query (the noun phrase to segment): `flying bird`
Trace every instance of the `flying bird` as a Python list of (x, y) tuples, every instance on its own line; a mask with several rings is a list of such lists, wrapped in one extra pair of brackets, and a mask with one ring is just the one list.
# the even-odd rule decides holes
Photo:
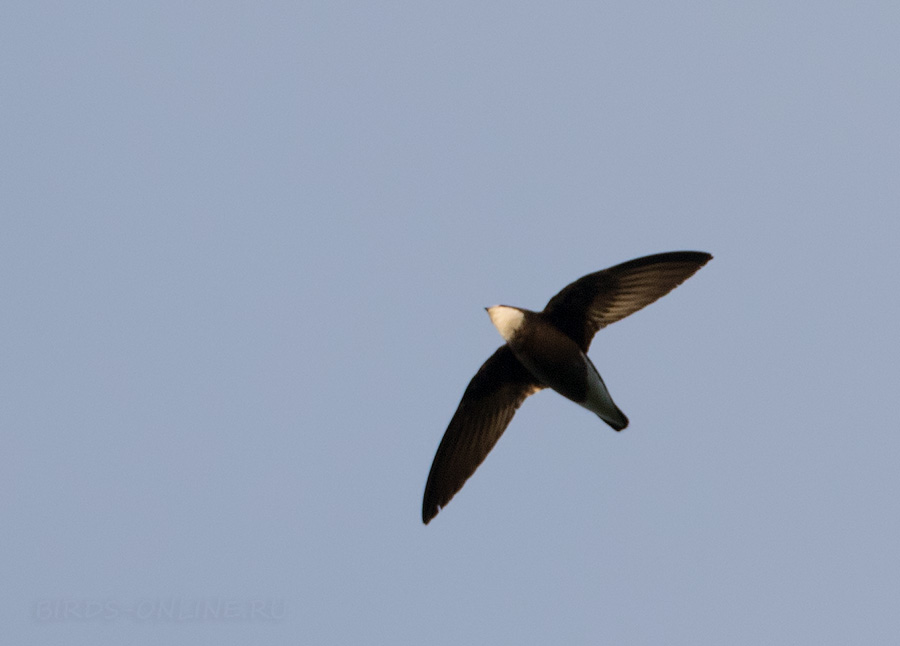
[(541, 312), (503, 305), (486, 308), (491, 320), (506, 342), (481, 367), (468, 385), (437, 450), (425, 487), (421, 518), (426, 525), (452, 499), (489, 453), (527, 397), (548, 387), (594, 413), (615, 430), (620, 431), (628, 425), (628, 419), (616, 405), (597, 370), (587, 355), (592, 339), (598, 330), (637, 311), (662, 297), (695, 273), (713, 257), (708, 252), (680, 251), (646, 256), (587, 275), (570, 284), (553, 296)]

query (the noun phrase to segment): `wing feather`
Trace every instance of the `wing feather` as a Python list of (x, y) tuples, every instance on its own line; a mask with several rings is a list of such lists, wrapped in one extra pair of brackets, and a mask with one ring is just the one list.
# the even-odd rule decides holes
[(542, 388), (515, 357), (509, 347), (505, 345), (499, 348), (482, 366), (470, 382), (437, 450), (427, 481), (423, 500), (422, 517), (425, 525), (449, 502), (483, 461), (508, 426), (518, 408), (527, 397)]
[(543, 310), (543, 314), (555, 325), (579, 344), (583, 351), (587, 352), (593, 337), (599, 329), (624, 318), (664, 296), (691, 276), (713, 257), (706, 252), (682, 251), (657, 254), (636, 259), (585, 276), (568, 285), (551, 299)]

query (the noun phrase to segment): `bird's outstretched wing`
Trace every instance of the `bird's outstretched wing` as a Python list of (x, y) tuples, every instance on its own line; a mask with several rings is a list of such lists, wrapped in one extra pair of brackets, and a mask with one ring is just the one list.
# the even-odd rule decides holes
[(423, 500), (422, 517), (425, 525), (449, 502), (483, 461), (509, 424), (516, 410), (528, 396), (542, 389), (530, 373), (515, 357), (507, 345), (503, 345), (484, 363), (470, 382), (437, 450), (427, 481)]
[(631, 314), (662, 297), (690, 277), (713, 257), (706, 252), (681, 251), (656, 254), (636, 259), (585, 276), (566, 286), (547, 303), (543, 313), (552, 323), (576, 342), (583, 351), (587, 352), (594, 335), (598, 330)]

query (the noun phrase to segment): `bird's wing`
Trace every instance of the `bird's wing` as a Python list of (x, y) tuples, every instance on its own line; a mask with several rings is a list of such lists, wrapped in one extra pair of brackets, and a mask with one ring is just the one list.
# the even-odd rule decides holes
[(542, 389), (531, 374), (515, 357), (507, 345), (503, 345), (484, 363), (470, 382), (437, 450), (427, 481), (423, 500), (422, 517), (425, 525), (449, 502), (483, 461), (509, 424), (516, 410), (528, 396)]
[(543, 310), (543, 315), (578, 344), (586, 353), (593, 337), (598, 330), (631, 314), (657, 300), (686, 280), (713, 257), (706, 252), (682, 251), (656, 254), (629, 261), (585, 276), (568, 285), (552, 298)]

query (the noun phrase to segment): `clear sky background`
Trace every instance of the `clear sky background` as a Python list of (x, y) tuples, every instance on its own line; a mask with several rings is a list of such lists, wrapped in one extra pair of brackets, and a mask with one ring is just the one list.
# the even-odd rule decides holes
[[(453, 2), (83, 2), (5, 1), (0, 9), (0, 498), (0, 623), (7, 644), (778, 644), (889, 644), (900, 634), (900, 422), (900, 259), (900, 5), (896, 2)], [(539, 310), (559, 288), (586, 273), (646, 254), (683, 249), (709, 250), (716, 258), (671, 295), (597, 335), (590, 354), (631, 425), (618, 435), (595, 416), (548, 390), (528, 400), (480, 470), (429, 526), (420, 523), (421, 496), (434, 453), (469, 378), (502, 341), (482, 308), (500, 302)]]

